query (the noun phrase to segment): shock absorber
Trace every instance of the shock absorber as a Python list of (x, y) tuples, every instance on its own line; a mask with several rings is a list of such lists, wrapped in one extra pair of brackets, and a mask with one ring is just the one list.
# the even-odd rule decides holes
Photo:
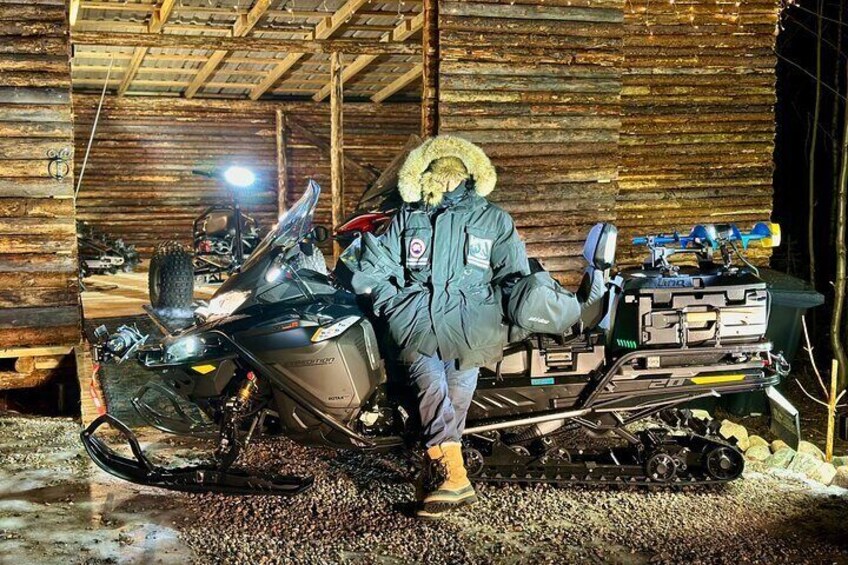
[(218, 445), (215, 451), (215, 457), (221, 470), (227, 470), (236, 459), (243, 444), (239, 435), (244, 415), (250, 411), (251, 402), (259, 388), (257, 378), (254, 372), (250, 371), (234, 396), (230, 397), (223, 406), (220, 432)]
[(246, 376), (245, 380), (240, 387), (236, 395), (243, 408), (249, 404), (253, 396), (258, 389), (258, 382), (255, 374), (253, 371), (249, 371)]

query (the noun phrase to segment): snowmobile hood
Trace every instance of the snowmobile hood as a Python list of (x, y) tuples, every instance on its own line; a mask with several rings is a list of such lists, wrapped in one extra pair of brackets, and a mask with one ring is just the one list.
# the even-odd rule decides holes
[(412, 203), (425, 200), (427, 204), (435, 205), (441, 202), (445, 189), (434, 181), (432, 167), (434, 162), (442, 160), (459, 160), (464, 168), (464, 177), (472, 179), (470, 184), (478, 196), (485, 197), (494, 190), (497, 180), (497, 176), (494, 166), (481, 148), (467, 140), (459, 137), (444, 135), (431, 138), (410, 153), (400, 170), (398, 177), (398, 191), (405, 202)]

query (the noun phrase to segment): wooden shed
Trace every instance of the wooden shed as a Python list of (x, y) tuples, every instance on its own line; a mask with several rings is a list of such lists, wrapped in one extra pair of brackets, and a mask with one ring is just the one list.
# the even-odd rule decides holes
[[(684, 229), (699, 221), (750, 223), (770, 217), (775, 89), (773, 50), (781, 6), (777, 0), (314, 0), (0, 0), (0, 348), (5, 358), (45, 355), (57, 355), (81, 341), (74, 226), (77, 218), (138, 246), (144, 257), (163, 239), (189, 240), (192, 217), (222, 196), (216, 183), (191, 174), (196, 167), (240, 162), (258, 171), (261, 186), (244, 205), (266, 225), (296, 198), (310, 175), (326, 188), (317, 222), (337, 224), (412, 134), (454, 133), (483, 145), (499, 171), (499, 184), (492, 199), (512, 213), (531, 253), (565, 283), (573, 283), (582, 266), (578, 256), (584, 233), (595, 221), (615, 221), (625, 238), (645, 231)], [(621, 257), (632, 262), (637, 256), (623, 245)], [(78, 195), (74, 200), (75, 179), (82, 174)]]

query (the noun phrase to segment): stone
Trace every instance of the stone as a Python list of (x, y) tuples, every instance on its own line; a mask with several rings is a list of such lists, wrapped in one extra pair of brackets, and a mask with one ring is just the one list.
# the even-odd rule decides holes
[(832, 463), (824, 462), (820, 462), (819, 466), (814, 470), (808, 473), (807, 476), (811, 479), (815, 480), (825, 485), (831, 485), (837, 473), (836, 467)]
[(798, 452), (787, 467), (788, 470), (808, 476), (814, 473), (818, 469), (822, 462), (813, 455)]
[(825, 456), (824, 452), (815, 445), (810, 442), (806, 441), (800, 441), (798, 448), (798, 452), (810, 455), (816, 458), (820, 461), (825, 461)]
[(769, 443), (765, 439), (760, 436), (756, 435), (751, 435), (749, 438), (750, 447), (760, 446), (769, 447)]
[(745, 453), (746, 459), (753, 461), (764, 461), (772, 456), (770, 449), (767, 445), (752, 445)]
[(832, 462), (837, 468), (845, 466), (848, 466), (848, 456), (834, 456), (832, 460)]
[(779, 439), (775, 440), (771, 443), (771, 449), (772, 453), (775, 453), (782, 449), (787, 448), (789, 448), (788, 444), (782, 440)]
[(848, 465), (841, 465), (836, 468), (836, 474), (831, 484), (837, 486), (848, 489)]
[(787, 468), (791, 463), (795, 457), (796, 451), (787, 446), (777, 450), (763, 462), (768, 466), (775, 468)]
[(749, 446), (749, 437), (747, 429), (743, 426), (735, 423), (729, 420), (723, 420), (719, 430), (719, 434), (726, 439), (735, 438), (739, 449), (743, 451), (747, 450)]

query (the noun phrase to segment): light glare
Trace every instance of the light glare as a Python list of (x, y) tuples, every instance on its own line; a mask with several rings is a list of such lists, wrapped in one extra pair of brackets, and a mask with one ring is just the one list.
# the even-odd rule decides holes
[(254, 173), (250, 170), (244, 167), (236, 166), (232, 166), (224, 171), (224, 177), (227, 183), (233, 186), (241, 188), (246, 188), (253, 185), (256, 179)]

